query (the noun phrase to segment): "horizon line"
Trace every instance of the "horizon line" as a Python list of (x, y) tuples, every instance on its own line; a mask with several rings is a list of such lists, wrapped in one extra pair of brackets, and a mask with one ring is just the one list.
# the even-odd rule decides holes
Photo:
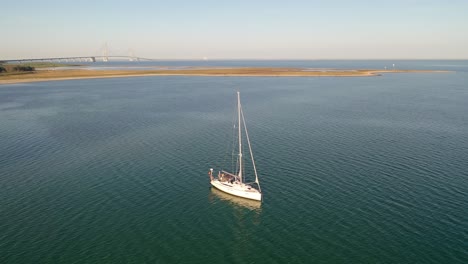
[[(376, 60), (383, 60), (387, 61), (392, 60), (450, 60), (459, 61), (468, 60), (468, 58), (210, 58), (206, 57), (196, 58), (160, 58), (140, 57), (136, 56), (136, 58), (140, 58), (145, 60), (162, 61), (215, 61), (224, 60), (239, 61), (246, 60), (269, 61), (282, 61), (286, 60), (299, 61), (328, 61), (335, 60), (350, 61), (365, 60), (369, 61)], [(16, 59), (8, 58), (0, 58), (0, 62), (4, 60), (4, 61), (25, 60), (32, 59), (30, 60), (43, 59), (50, 59), (42, 57), (43, 58), (14, 58)], [(72, 57), (105, 57), (103, 56), (69, 56)], [(52, 59), (61, 57), (49, 57)], [(118, 59), (113, 59), (113, 61), (118, 61)], [(113, 57), (112, 55), (108, 57)]]

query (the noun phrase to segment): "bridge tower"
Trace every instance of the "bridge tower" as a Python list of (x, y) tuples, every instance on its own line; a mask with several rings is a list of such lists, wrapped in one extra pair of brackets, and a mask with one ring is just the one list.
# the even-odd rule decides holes
[(108, 48), (107, 41), (104, 46), (103, 53), (103, 62), (108, 62), (109, 58), (107, 57), (109, 56), (108, 53)]
[(133, 49), (129, 49), (129, 53), (128, 58), (129, 56), (129, 61), (138, 61), (138, 57), (136, 57)]

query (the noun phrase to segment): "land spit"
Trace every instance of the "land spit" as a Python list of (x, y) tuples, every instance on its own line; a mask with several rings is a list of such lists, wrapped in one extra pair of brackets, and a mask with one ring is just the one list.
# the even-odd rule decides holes
[(366, 69), (331, 69), (309, 68), (286, 68), (264, 67), (209, 68), (191, 67), (189, 68), (177, 69), (163, 68), (144, 70), (122, 69), (114, 70), (84, 69), (68, 69), (54, 68), (42, 69), (31, 72), (24, 72), (13, 74), (0, 74), (0, 84), (22, 83), (27, 82), (53, 81), (64, 80), (82, 79), (105, 78), (132, 77), (145, 76), (229, 76), (243, 77), (245, 76), (264, 77), (352, 77), (377, 76), (386, 73), (424, 73), (445, 72), (447, 71), (421, 70), (388, 70)]

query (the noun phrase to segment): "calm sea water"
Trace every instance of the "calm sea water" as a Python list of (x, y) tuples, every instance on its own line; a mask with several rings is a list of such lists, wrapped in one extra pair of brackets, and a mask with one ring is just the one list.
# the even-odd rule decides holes
[[(0, 86), (0, 263), (468, 263), (468, 61), (410, 61), (397, 63), (397, 67), (456, 70), (452, 73), (388, 74), (378, 77), (327, 78), (249, 77), (149, 77), (83, 80), (7, 85)], [(240, 92), (264, 195), (263, 204), (237, 199), (209, 188), (208, 169), (225, 161), (237, 88)], [(270, 62), (272, 66), (375, 68), (377, 64), (393, 65), (391, 61), (323, 61)], [(218, 63), (224, 65), (255, 66), (266, 62), (235, 61)], [(175, 66), (188, 66), (189, 62), (173, 62)]]

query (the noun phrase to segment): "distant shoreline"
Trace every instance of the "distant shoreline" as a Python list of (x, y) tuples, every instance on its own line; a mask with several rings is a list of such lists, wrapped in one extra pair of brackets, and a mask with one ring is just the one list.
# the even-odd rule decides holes
[(86, 79), (115, 78), (153, 76), (192, 76), (247, 77), (361, 77), (378, 76), (387, 73), (441, 73), (450, 71), (426, 70), (387, 70), (365, 69), (357, 69), (353, 70), (345, 69), (330, 69), (308, 68), (286, 68), (264, 67), (246, 67), (224, 68), (211, 68), (191, 67), (193, 68), (179, 69), (136, 70), (105, 70), (83, 69), (62, 69), (58, 68), (42, 70), (38, 70), (32, 73), (25, 73), (9, 75), (4, 75), (0, 74), (0, 84), (9, 84), (35, 82)]

